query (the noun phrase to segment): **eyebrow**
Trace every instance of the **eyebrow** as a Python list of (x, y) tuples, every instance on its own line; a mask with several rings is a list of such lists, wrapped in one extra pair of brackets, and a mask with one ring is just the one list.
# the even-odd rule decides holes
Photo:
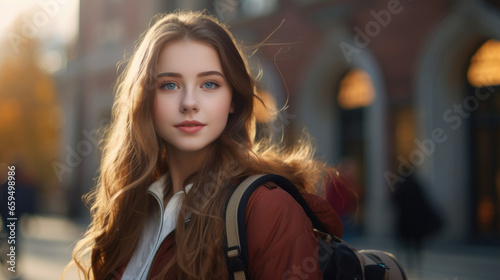
[[(224, 75), (218, 71), (206, 71), (204, 72), (198, 73), (197, 76), (198, 78), (207, 76), (216, 75), (220, 76), (224, 79)], [(169, 77), (182, 78), (182, 74), (174, 72), (166, 72), (158, 74), (157, 78), (165, 77)]]

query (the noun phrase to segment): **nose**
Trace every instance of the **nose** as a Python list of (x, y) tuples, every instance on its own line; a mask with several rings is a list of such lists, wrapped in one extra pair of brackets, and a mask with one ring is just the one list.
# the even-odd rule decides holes
[(199, 110), (198, 102), (196, 98), (194, 90), (186, 88), (185, 87), (183, 94), (180, 104), (180, 111), (183, 113), (194, 112), (198, 112)]

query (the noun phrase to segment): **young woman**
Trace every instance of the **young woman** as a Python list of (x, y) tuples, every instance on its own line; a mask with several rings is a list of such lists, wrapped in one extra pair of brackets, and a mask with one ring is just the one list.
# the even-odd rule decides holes
[[(254, 142), (253, 102), (260, 102), (256, 94), (256, 83), (250, 72), (244, 55), (227, 29), (213, 18), (202, 13), (184, 12), (161, 16), (145, 34), (119, 80), (113, 112), (112, 123), (106, 138), (97, 188), (90, 194), (92, 222), (83, 240), (78, 243), (74, 251), (74, 261), (85, 279), (230, 279), (224, 247), (224, 208), (232, 189), (246, 176), (263, 173), (274, 173), (286, 176), (302, 191), (306, 200), (331, 232), (340, 236), (343, 229), (337, 215), (325, 200), (311, 194), (318, 180), (329, 168), (312, 158), (313, 149), (307, 141), (301, 141), (297, 147), (286, 151), (265, 141)], [(245, 222), (249, 252), (248, 274), (250, 279), (321, 279), (321, 272), (317, 262), (317, 242), (310, 223), (302, 208), (284, 191), (270, 183), (256, 189), (247, 204)]]

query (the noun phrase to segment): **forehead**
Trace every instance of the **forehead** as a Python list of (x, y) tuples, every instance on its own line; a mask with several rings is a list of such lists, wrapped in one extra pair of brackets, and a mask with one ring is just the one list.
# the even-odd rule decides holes
[(210, 45), (198, 41), (188, 40), (180, 40), (168, 44), (163, 47), (160, 53), (158, 61), (158, 73), (167, 72), (175, 72), (187, 74), (194, 73), (194, 74), (206, 71), (218, 71), (222, 73), (222, 68), (219, 56), (216, 50)]

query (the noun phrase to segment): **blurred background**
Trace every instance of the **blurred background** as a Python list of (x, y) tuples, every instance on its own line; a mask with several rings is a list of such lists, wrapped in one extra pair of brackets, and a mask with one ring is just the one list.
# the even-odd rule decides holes
[[(8, 166), (16, 166), (17, 214), (20, 218), (17, 237), (17, 274), (7, 271), (5, 229), (1, 245), (2, 273), (0, 279), (58, 279), (66, 263), (70, 261), (74, 242), (81, 237), (90, 220), (88, 210), (80, 198), (94, 186), (99, 166), (99, 145), (102, 129), (109, 123), (118, 63), (131, 55), (137, 40), (155, 14), (180, 9), (207, 10), (229, 26), (234, 35), (248, 47), (267, 42), (250, 58), (252, 69), (264, 71), (259, 85), (265, 99), (279, 107), (288, 103), (289, 109), (280, 113), (267, 129), (282, 134), (286, 145), (292, 145), (305, 127), (314, 138), (318, 147), (317, 154), (339, 169), (352, 183), (358, 193), (358, 203), (350, 199), (340, 199), (327, 183), (327, 193), (345, 222), (344, 238), (358, 248), (382, 249), (395, 253), (406, 267), (411, 279), (497, 279), (500, 254), (500, 0), (207, 0), (134, 1), (130, 0), (0, 0), (0, 183), (2, 187), (2, 208), (7, 202)], [(267, 116), (259, 115), (260, 123), (271, 121)]]

